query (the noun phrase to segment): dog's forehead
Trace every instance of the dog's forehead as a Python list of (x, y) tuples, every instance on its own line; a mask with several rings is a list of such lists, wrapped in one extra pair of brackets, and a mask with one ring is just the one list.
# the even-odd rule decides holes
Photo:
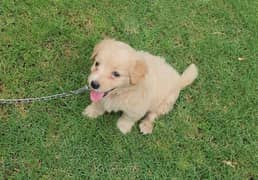
[(132, 60), (131, 53), (125, 50), (121, 50), (113, 51), (104, 50), (100, 52), (96, 58), (96, 60), (100, 61), (106, 65), (107, 66), (119, 66), (123, 67), (125, 66), (129, 66)]

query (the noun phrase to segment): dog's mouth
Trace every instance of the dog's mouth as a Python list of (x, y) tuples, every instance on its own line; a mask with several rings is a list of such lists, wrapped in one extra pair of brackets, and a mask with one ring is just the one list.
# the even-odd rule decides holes
[(116, 88), (113, 88), (105, 92), (101, 92), (93, 90), (90, 91), (90, 98), (92, 102), (98, 102), (99, 101), (109, 94), (109, 93), (115, 89)]

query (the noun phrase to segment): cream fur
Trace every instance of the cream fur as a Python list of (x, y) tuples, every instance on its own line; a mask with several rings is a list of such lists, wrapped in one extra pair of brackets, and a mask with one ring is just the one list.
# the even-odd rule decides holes
[[(178, 97), (180, 92), (185, 86), (189, 85), (194, 81), (198, 74), (196, 65), (192, 64), (181, 75), (162, 58), (142, 51), (137, 51), (128, 45), (122, 42), (110, 39), (105, 39), (95, 46), (92, 56), (100, 64), (97, 68), (94, 63), (91, 69), (91, 73), (89, 77), (89, 83), (93, 80), (100, 82), (100, 87), (99, 91), (104, 92), (114, 88), (116, 88), (100, 101), (96, 103), (93, 103), (84, 110), (83, 115), (94, 118), (107, 112), (115, 111), (113, 112), (122, 111), (123, 113), (119, 119), (117, 125), (121, 132), (125, 134), (131, 131), (131, 129), (134, 123), (142, 119), (140, 126), (140, 131), (144, 134), (148, 134), (152, 133), (154, 120), (161, 115), (168, 113), (173, 107)], [(121, 77), (114, 78), (111, 74), (115, 70), (120, 73)]]

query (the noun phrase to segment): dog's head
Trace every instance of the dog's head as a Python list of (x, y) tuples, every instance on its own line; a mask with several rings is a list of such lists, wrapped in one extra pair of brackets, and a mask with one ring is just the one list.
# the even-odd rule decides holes
[(120, 88), (124, 88), (137, 85), (143, 80), (147, 72), (147, 67), (144, 61), (139, 58), (136, 51), (128, 45), (122, 42), (117, 41), (110, 39), (105, 39), (95, 46), (93, 51), (92, 58), (94, 62), (91, 68), (91, 74), (89, 75), (88, 82), (91, 89), (92, 89), (91, 94), (91, 100), (95, 102), (100, 100), (106, 96), (114, 90), (119, 90)]

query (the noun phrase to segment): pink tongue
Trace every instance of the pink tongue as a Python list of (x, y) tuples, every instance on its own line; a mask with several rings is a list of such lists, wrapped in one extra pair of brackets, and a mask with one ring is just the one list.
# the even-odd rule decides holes
[(90, 93), (90, 97), (91, 101), (96, 102), (102, 99), (104, 95), (104, 93), (103, 92), (91, 91)]

